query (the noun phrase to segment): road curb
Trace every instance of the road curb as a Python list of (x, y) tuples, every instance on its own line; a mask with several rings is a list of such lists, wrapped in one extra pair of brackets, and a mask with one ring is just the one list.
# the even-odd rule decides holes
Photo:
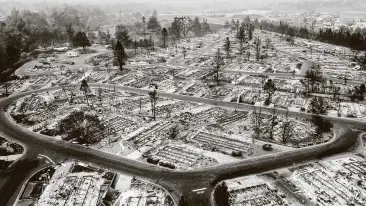
[(31, 174), (24, 184), (23, 185), (13, 205), (14, 206), (16, 206), (20, 199), (20, 197), (23, 193), (25, 188), (27, 185), (29, 181), (34, 175), (42, 170), (47, 168), (50, 167), (54, 167), (52, 166), (46, 166), (42, 168)]
[(11, 167), (16, 163), (22, 158), (24, 157), (28, 150), (26, 146), (22, 143), (16, 140), (11, 139), (13, 138), (5, 137), (8, 135), (4, 135), (0, 130), (0, 135), (5, 139), (9, 141), (10, 140), (21, 146), (23, 149), (23, 151), (19, 157), (9, 165), (6, 169), (10, 168)]

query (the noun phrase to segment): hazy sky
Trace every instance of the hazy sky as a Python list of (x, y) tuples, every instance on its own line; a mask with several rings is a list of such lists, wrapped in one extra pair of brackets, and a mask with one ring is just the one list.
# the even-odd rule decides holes
[[(95, 4), (96, 3), (100, 4), (117, 3), (123, 4), (124, 3), (164, 3), (173, 4), (177, 3), (181, 4), (183, 3), (188, 4), (215, 3), (213, 2), (220, 3), (231, 3), (229, 4), (237, 3), (244, 4), (242, 5), (256, 3), (265, 4), (279, 2), (286, 2), (289, 0), (229, 0), (231, 1), (223, 0), (102, 0), (104, 1), (98, 0), (0, 0), (0, 2), (11, 1), (18, 1), (24, 3), (36, 3), (40, 2), (57, 3), (76, 3), (86, 2)], [(290, 0), (293, 1), (298, 1), (296, 0)]]
[[(195, 11), (193, 12), (211, 10), (215, 11), (232, 10), (260, 9), (270, 9), (275, 7), (271, 6), (278, 3), (295, 3), (307, 1), (336, 1), (334, 0), (0, 0), (0, 2), (20, 2), (24, 4), (22, 7), (33, 9), (38, 9), (39, 4), (51, 6), (54, 4), (56, 5), (67, 4), (84, 4), (99, 5), (111, 8), (118, 9), (113, 4), (128, 4), (131, 6), (118, 8), (122, 10), (124, 8), (128, 10), (145, 9), (154, 9), (158, 10), (160, 9), (166, 11), (170, 9), (176, 10), (187, 11)], [(141, 3), (144, 5), (142, 6), (135, 3)]]
[[(32, 5), (36, 3), (41, 3), (45, 5), (60, 4), (78, 4), (82, 3), (96, 5), (122, 4), (139, 3), (144, 3), (145, 8), (150, 7), (159, 10), (159, 6), (162, 5), (160, 9), (173, 8), (182, 8), (191, 9), (196, 11), (202, 8), (202, 10), (209, 8), (222, 9), (234, 8), (239, 9), (246, 9), (266, 5), (280, 1), (282, 2), (287, 0), (226, 0), (0, 0), (0, 2), (12, 1), (16, 2), (20, 2), (26, 5)], [(296, 0), (290, 0), (293, 1), (298, 1)]]

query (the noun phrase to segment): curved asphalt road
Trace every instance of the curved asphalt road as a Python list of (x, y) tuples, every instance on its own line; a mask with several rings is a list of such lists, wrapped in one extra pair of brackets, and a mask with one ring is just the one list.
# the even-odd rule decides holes
[[(192, 171), (176, 171), (170, 170), (118, 156), (90, 149), (86, 147), (52, 139), (52, 138), (31, 132), (15, 124), (5, 111), (6, 105), (24, 96), (35, 93), (60, 89), (60, 87), (54, 87), (16, 94), (0, 101), (0, 130), (8, 137), (20, 141), (31, 150), (36, 150), (55, 158), (65, 157), (72, 158), (96, 164), (115, 171), (125, 173), (155, 182), (163, 186), (171, 192), (174, 198), (178, 201), (180, 194), (183, 192), (190, 201), (191, 205), (210, 205), (210, 197), (214, 184), (218, 181), (226, 179), (270, 170), (290, 165), (304, 161), (315, 159), (342, 152), (353, 146), (357, 139), (357, 134), (347, 129), (337, 129), (337, 138), (329, 142), (321, 145), (299, 149), (295, 151), (279, 153), (271, 155), (262, 156), (244, 160), (239, 162), (215, 166)], [(230, 108), (249, 110), (255, 107), (252, 105), (240, 104), (168, 93), (162, 92), (158, 92), (159, 96), (174, 99)], [(366, 122), (355, 119), (325, 117), (336, 123), (340, 123), (339, 128), (343, 128), (341, 125), (349, 124), (361, 126), (366, 125)], [(200, 198), (200, 202), (193, 201), (191, 190), (204, 187), (208, 187), (206, 191)], [(149, 90), (113, 85), (116, 89), (146, 94), (150, 91)], [(291, 117), (311, 118), (311, 114), (295, 112), (288, 112)], [(184, 55), (178, 55), (167, 62), (168, 65), (177, 65), (177, 60)], [(110, 88), (111, 85), (103, 84), (88, 84), (92, 87)], [(249, 74), (259, 74), (257, 73), (243, 72), (224, 70), (226, 72)], [(273, 76), (290, 76), (287, 74), (274, 74), (270, 73), (264, 75)], [(277, 114), (285, 114), (286, 110), (276, 109)], [(206, 45), (205, 49), (212, 47), (214, 43)], [(264, 110), (271, 112), (271, 109), (266, 108), (261, 108)], [(206, 69), (208, 68), (191, 67), (195, 69)]]
[[(8, 137), (20, 141), (28, 147), (40, 147), (52, 153), (65, 156), (83, 161), (90, 162), (115, 171), (125, 173), (157, 182), (173, 193), (174, 198), (178, 200), (179, 195), (184, 192), (188, 198), (193, 194), (189, 192), (193, 189), (207, 187), (208, 189), (204, 195), (202, 205), (209, 205), (209, 199), (213, 184), (221, 180), (266, 171), (304, 161), (318, 158), (337, 153), (343, 152), (353, 145), (357, 139), (357, 134), (349, 130), (337, 131), (338, 137), (327, 143), (320, 145), (299, 149), (295, 151), (279, 153), (271, 155), (262, 156), (244, 160), (239, 162), (215, 166), (192, 171), (178, 171), (170, 170), (118, 156), (91, 149), (86, 147), (57, 140), (27, 130), (20, 126), (15, 124), (5, 111), (5, 107), (9, 104), (24, 96), (37, 92), (47, 91), (58, 88), (48, 88), (35, 91), (26, 92), (13, 95), (4, 100), (0, 101), (0, 130)], [(117, 89), (122, 89), (133, 92), (146, 91), (133, 88), (122, 87), (116, 86)], [(171, 96), (170, 98), (178, 97), (183, 100), (190, 97), (180, 95), (176, 96)], [(108, 85), (91, 84), (91, 86), (98, 86), (108, 87)], [(194, 98), (190, 101), (201, 101), (202, 97), (198, 99)], [(205, 103), (212, 100), (206, 100), (202, 103)], [(213, 104), (219, 104), (216, 100)], [(196, 206), (201, 204), (193, 203)], [(159, 92), (160, 96), (164, 93)], [(167, 92), (163, 95), (169, 95)], [(225, 101), (221, 104), (227, 104)], [(341, 120), (346, 122), (349, 120)]]

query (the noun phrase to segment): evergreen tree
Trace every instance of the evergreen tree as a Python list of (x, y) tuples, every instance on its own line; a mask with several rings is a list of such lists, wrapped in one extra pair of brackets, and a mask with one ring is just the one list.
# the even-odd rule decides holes
[(276, 90), (275, 84), (273, 80), (272, 79), (268, 79), (266, 83), (264, 84), (263, 89), (267, 94), (267, 98), (265, 102), (266, 105), (269, 105), (271, 103), (272, 97), (274, 93)]
[(248, 28), (248, 36), (249, 40), (252, 40), (253, 38), (254, 29), (254, 25), (250, 24)]
[(66, 26), (66, 32), (69, 39), (70, 44), (71, 43), (73, 42), (73, 38), (75, 34), (75, 32), (72, 25), (70, 24)]
[(163, 28), (161, 34), (162, 32), (163, 46), (165, 48), (166, 48), (166, 44), (168, 36), (168, 32), (166, 28), (165, 27)]
[(88, 96), (88, 92), (89, 94), (91, 90), (90, 89), (89, 85), (88, 85), (86, 80), (84, 80), (86, 79), (82, 80), (80, 88), (80, 91), (83, 91), (86, 99), (87, 100), (87, 104), (89, 105)]
[(170, 30), (171, 35), (173, 35), (176, 39), (180, 39), (181, 38), (182, 28), (182, 23), (180, 18), (176, 17), (175, 16), (174, 20), (171, 25)]
[(116, 28), (115, 37), (116, 35), (116, 40), (121, 42), (119, 43), (121, 43), (124, 47), (129, 48), (130, 44), (131, 46), (132, 40), (130, 38), (128, 28), (123, 25), (117, 25)]
[[(17, 37), (13, 36), (12, 37), (8, 37), (6, 40), (4, 54), (3, 52), (4, 58), (3, 56), (4, 62), (5, 64), (6, 62), (7, 67), (12, 69), (12, 73), (14, 73), (15, 69), (15, 64), (20, 60), (21, 56), (21, 48), (20, 41)], [(3, 75), (5, 74), (0, 74)]]
[(321, 29), (317, 32), (314, 31), (314, 27), (317, 22), (315, 20), (312, 24), (311, 32), (306, 27), (302, 27), (291, 26), (287, 23), (280, 21), (279, 25), (271, 22), (263, 21), (260, 23), (260, 27), (265, 30), (282, 34), (282, 36), (287, 33), (287, 38), (290, 43), (294, 37), (298, 37), (302, 38), (313, 39), (319, 41), (336, 45), (343, 46), (347, 47), (351, 49), (353, 53), (352, 57), (354, 61), (359, 53), (366, 50), (366, 39), (362, 31), (356, 30), (352, 32), (346, 27), (342, 27), (337, 31), (331, 28)]
[(88, 144), (92, 144), (100, 142), (106, 136), (102, 135), (105, 134), (106, 128), (103, 123), (99, 120), (97, 116), (84, 113), (83, 111), (75, 111), (65, 118), (60, 121), (57, 128), (59, 133), (63, 135), (63, 140), (69, 141), (75, 139), (81, 144), (87, 143)]
[(73, 46), (76, 47), (83, 47), (84, 50), (84, 52), (87, 46), (91, 46), (91, 44), (88, 38), (87, 37), (85, 32), (79, 32), (77, 33), (76, 33), (73, 39)]
[(152, 16), (151, 16), (148, 21), (147, 26), (148, 29), (154, 32), (159, 31), (161, 30), (161, 26), (157, 18), (158, 17)]
[(148, 93), (149, 95), (150, 100), (151, 104), (151, 109), (154, 121), (155, 119), (156, 121), (156, 106), (158, 98), (157, 93), (158, 92), (154, 89), (155, 90)]
[(231, 47), (231, 43), (229, 37), (227, 37), (224, 43), (224, 46), (223, 47), (225, 52), (226, 52), (228, 58), (230, 55)]
[(240, 54), (242, 54), (246, 51), (244, 51), (245, 35), (245, 30), (243, 26), (242, 25), (239, 29), (239, 31), (236, 36), (236, 37), (239, 41), (239, 50)]
[(114, 49), (114, 55), (119, 65), (120, 69), (121, 72), (123, 70), (123, 66), (124, 66), (127, 59), (127, 54), (126, 54), (123, 46), (121, 42), (119, 41), (117, 41), (117, 43)]
[(230, 206), (229, 199), (230, 195), (228, 191), (228, 188), (225, 182), (223, 182), (217, 186), (214, 192), (214, 197), (216, 204), (216, 205), (221, 206)]
[(202, 35), (206, 35), (207, 33), (211, 32), (210, 26), (208, 22), (207, 23), (207, 19), (204, 19), (202, 23), (202, 27), (201, 25), (202, 29)]
[(261, 54), (261, 39), (258, 37), (257, 37), (254, 43), (256, 52), (256, 60), (259, 61)]
[(223, 63), (223, 58), (220, 51), (220, 48), (218, 48), (216, 54), (215, 52), (214, 63), (214, 71), (216, 75), (216, 82), (218, 86), (219, 84), (219, 71), (220, 71), (222, 66), (224, 62)]
[(307, 80), (307, 92), (309, 92), (310, 91), (309, 84), (311, 87), (311, 92), (314, 92), (314, 87), (316, 84), (320, 84), (325, 81), (325, 80), (322, 74), (320, 65), (314, 65), (316, 64), (312, 65), (311, 69), (306, 71), (305, 76), (305, 77)]
[(315, 133), (315, 138), (320, 139), (322, 138), (324, 133), (330, 132), (333, 127), (333, 124), (329, 121), (318, 115), (313, 115), (312, 120), (311, 120), (313, 124), (316, 128)]
[(322, 97), (313, 97), (311, 100), (309, 107), (309, 111), (313, 114), (318, 115), (326, 115), (328, 111), (328, 104), (324, 98)]
[(193, 21), (192, 28), (193, 33), (194, 31), (195, 36), (201, 36), (202, 30), (202, 26), (198, 17), (195, 17)]

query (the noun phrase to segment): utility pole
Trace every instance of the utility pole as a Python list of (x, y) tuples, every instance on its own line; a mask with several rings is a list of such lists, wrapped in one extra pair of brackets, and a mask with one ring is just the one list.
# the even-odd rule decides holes
[(341, 103), (340, 105), (341, 101), (340, 96), (339, 94), (338, 97), (337, 103), (338, 109), (337, 114), (338, 112), (338, 117), (342, 116), (341, 115), (340, 111)]
[(273, 138), (273, 133), (275, 121), (275, 114), (276, 110), (276, 106), (274, 103), (273, 112), (271, 125), (270, 138), (271, 140), (275, 138)]
[(141, 113), (142, 101), (141, 97), (140, 96), (139, 103), (139, 115)]
[(347, 79), (348, 81), (347, 77), (347, 74), (345, 74), (344, 79), (344, 85), (347, 85)]

